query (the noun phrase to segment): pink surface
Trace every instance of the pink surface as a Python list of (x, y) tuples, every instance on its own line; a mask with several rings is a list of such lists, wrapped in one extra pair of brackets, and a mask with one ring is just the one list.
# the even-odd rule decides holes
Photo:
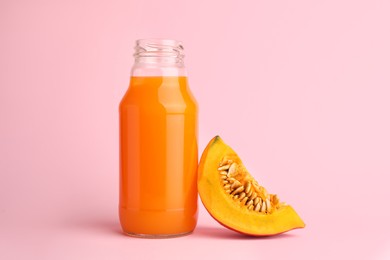
[[(242, 1), (179, 1), (24, 1), (0, 1), (0, 259), (211, 259), (234, 259), (253, 256), (272, 259), (390, 259), (389, 189), (390, 177), (390, 3), (386, 1)], [(128, 85), (134, 40), (148, 37), (180, 38), (184, 43), (191, 86), (200, 106), (200, 151), (216, 133), (238, 151), (250, 171), (269, 191), (278, 193), (282, 199), (292, 204), (307, 224), (307, 228), (270, 238), (253, 239), (241, 236), (223, 228), (210, 217), (201, 205), (198, 226), (193, 235), (177, 239), (157, 240), (135, 239), (121, 235), (117, 215), (118, 181), (118, 104)]]

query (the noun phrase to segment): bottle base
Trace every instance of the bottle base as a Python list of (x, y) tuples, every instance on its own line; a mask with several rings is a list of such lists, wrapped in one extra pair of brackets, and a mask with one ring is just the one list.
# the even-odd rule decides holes
[(189, 235), (193, 233), (193, 231), (189, 231), (189, 232), (180, 233), (176, 234), (142, 234), (127, 232), (125, 232), (123, 233), (131, 237), (141, 238), (150, 239), (159, 239), (172, 238), (185, 236)]
[(197, 220), (197, 206), (193, 207), (159, 210), (143, 210), (125, 207), (119, 207), (119, 217), (122, 230), (127, 235), (135, 237), (148, 238), (165, 238), (183, 236), (190, 233), (195, 229)]

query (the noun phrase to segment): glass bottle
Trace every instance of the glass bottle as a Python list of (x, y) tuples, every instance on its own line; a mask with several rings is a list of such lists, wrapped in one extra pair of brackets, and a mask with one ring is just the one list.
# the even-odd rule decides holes
[(130, 81), (130, 85), (119, 106), (120, 122), (120, 187), (119, 210), (120, 223), (124, 232), (129, 235), (143, 237), (167, 237), (184, 235), (192, 232), (196, 226), (197, 218), (197, 166), (198, 162), (197, 133), (197, 104), (188, 87), (186, 71), (183, 60), (184, 52), (182, 44), (176, 40), (154, 39), (137, 40), (134, 54), (135, 60)]

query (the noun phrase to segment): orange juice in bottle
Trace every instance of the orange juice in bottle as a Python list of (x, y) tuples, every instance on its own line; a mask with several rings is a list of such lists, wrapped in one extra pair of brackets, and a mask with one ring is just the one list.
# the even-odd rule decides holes
[(189, 89), (183, 59), (183, 48), (180, 42), (173, 40), (150, 39), (137, 41), (134, 54), (135, 60), (129, 87), (120, 104), (119, 110), (120, 118), (120, 184), (119, 215), (122, 228), (125, 233), (132, 236), (145, 237), (167, 237), (184, 235), (192, 232), (196, 226), (197, 218), (197, 165), (198, 161), (197, 140), (197, 104)]

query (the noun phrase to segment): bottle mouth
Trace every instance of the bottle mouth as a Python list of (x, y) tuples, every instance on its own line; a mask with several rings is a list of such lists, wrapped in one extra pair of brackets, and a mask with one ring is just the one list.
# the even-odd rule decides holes
[(159, 59), (163, 59), (167, 61), (171, 60), (172, 62), (173, 60), (177, 63), (182, 61), (184, 57), (184, 49), (181, 41), (170, 39), (140, 39), (136, 41), (134, 57), (135, 57), (136, 61), (140, 61), (144, 58)]

